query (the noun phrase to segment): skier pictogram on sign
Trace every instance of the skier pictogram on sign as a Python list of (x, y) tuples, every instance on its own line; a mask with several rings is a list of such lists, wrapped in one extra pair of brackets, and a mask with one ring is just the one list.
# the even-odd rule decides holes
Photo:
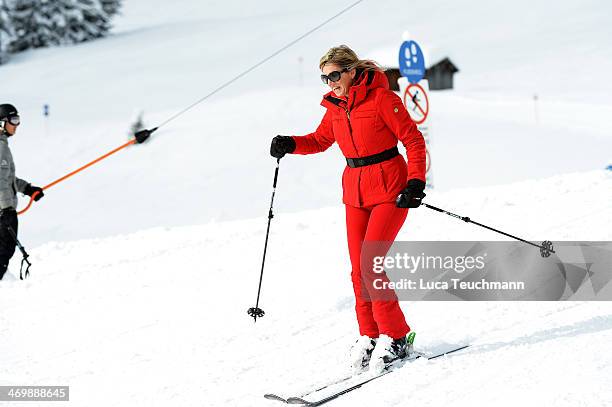
[(423, 88), (423, 87), (418, 84), (409, 84), (404, 93), (404, 104), (411, 117), (416, 124), (421, 124), (426, 120), (429, 112), (429, 102), (427, 94)]

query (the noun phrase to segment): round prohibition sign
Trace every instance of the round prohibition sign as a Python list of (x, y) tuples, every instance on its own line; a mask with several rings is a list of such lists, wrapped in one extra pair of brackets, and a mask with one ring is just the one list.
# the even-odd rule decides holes
[(404, 104), (414, 122), (418, 125), (423, 123), (427, 118), (429, 111), (429, 102), (427, 94), (423, 88), (418, 84), (410, 84), (406, 89), (404, 93)]

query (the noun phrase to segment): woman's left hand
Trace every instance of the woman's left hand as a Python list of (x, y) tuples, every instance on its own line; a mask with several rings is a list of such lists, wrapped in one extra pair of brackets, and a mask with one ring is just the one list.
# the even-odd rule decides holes
[(398, 196), (396, 200), (396, 206), (399, 208), (416, 208), (420, 206), (422, 202), (422, 199), (427, 195), (423, 192), (425, 188), (425, 182), (419, 179), (409, 179), (407, 186)]

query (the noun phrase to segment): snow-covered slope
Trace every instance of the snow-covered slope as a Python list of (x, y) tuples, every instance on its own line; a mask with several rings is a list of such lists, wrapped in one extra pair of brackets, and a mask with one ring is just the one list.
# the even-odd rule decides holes
[[(339, 206), (288, 214), (284, 205), (276, 204), (260, 305), (268, 313), (254, 325), (245, 310), (254, 304), (267, 218), (238, 221), (212, 222), (199, 226), (154, 229), (111, 238), (63, 243), (54, 241), (32, 250), (32, 278), (23, 282), (15, 279), (18, 264), (12, 264), (10, 280), (0, 283), (0, 344), (0, 384), (54, 384), (71, 386), (71, 406), (274, 406), (261, 396), (269, 391), (295, 395), (342, 373), (345, 353), (357, 334), (345, 239), (343, 207)], [(559, 302), (510, 303), (500, 302), (406, 302), (401, 304), (416, 335), (418, 348), (428, 351), (444, 343), (472, 343), (472, 348), (445, 360), (419, 361), (332, 404), (337, 406), (472, 405), (605, 405), (612, 402), (608, 373), (612, 367), (609, 345), (612, 335), (612, 311), (607, 303)], [(610, 239), (612, 178), (602, 170), (492, 187), (431, 193), (427, 201), (532, 240)], [(405, 240), (497, 240), (499, 236), (421, 207), (411, 212), (398, 238)]]
[[(33, 246), (48, 241), (106, 236), (160, 226), (192, 225), (217, 220), (252, 218), (266, 213), (273, 162), (267, 153), (270, 139), (277, 134), (303, 134), (313, 130), (324, 112), (318, 103), (325, 89), (318, 79), (317, 58), (331, 46), (347, 42), (364, 56), (394, 61), (404, 30), (410, 31), (433, 59), (448, 54), (461, 70), (456, 76), (456, 91), (432, 93), (433, 173), (436, 187), (442, 190), (459, 187), (491, 185), (563, 173), (604, 168), (612, 150), (610, 115), (612, 85), (600, 76), (612, 70), (609, 15), (612, 10), (608, 2), (567, 1), (554, 3), (526, 1), (425, 2), (411, 4), (389, 1), (365, 1), (158, 132), (149, 145), (132, 148), (48, 191), (46, 198), (21, 219), (23, 242)], [(257, 3), (185, 0), (171, 4), (160, 0), (128, 0), (112, 37), (74, 47), (39, 50), (15, 56), (9, 64), (0, 67), (1, 101), (11, 101), (20, 108), (25, 123), (11, 142), (20, 176), (43, 186), (125, 141), (133, 114), (142, 108), (148, 126), (156, 125), (337, 12), (351, 2), (331, 3), (320, 0), (301, 2), (266, 1)], [(336, 148), (318, 157), (292, 158), (283, 162), (285, 208), (296, 211), (338, 204), (340, 197), (340, 174), (344, 163)], [(50, 119), (43, 121), (42, 104), (50, 103)], [(538, 122), (532, 95), (538, 94)]]

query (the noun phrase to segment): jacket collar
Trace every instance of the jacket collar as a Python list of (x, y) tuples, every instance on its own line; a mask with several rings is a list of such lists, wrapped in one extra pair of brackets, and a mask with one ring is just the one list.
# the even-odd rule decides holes
[(388, 81), (385, 74), (380, 71), (358, 71), (356, 79), (350, 88), (349, 91), (348, 99), (340, 98), (332, 91), (331, 91), (324, 95), (321, 105), (327, 108), (333, 107), (349, 110), (363, 101), (366, 97), (369, 91), (376, 88), (381, 88), (388, 89)]

